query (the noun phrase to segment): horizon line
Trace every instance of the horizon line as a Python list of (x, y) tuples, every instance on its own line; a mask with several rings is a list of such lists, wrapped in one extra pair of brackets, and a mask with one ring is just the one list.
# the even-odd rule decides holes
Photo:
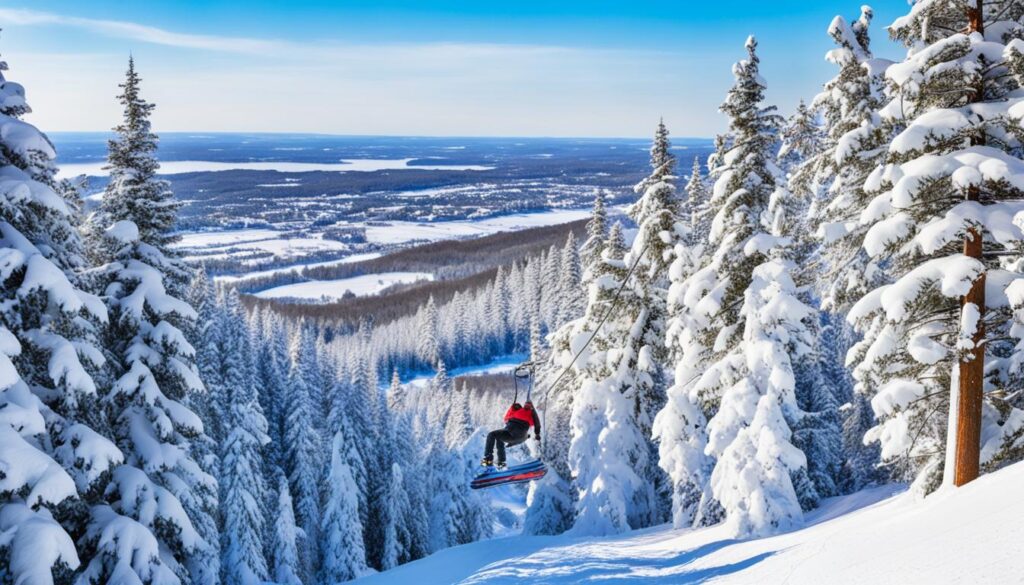
[[(520, 135), (476, 135), (454, 134), (450, 135), (440, 134), (369, 134), (355, 133), (351, 134), (326, 132), (292, 131), (249, 131), (227, 130), (208, 131), (198, 130), (178, 130), (160, 131), (155, 131), (158, 136), (187, 134), (199, 137), (203, 135), (260, 135), (283, 136), (307, 136), (349, 138), (405, 138), (428, 139), (528, 139), (563, 140), (652, 140), (651, 136), (592, 136)], [(114, 134), (114, 130), (48, 130), (42, 132), (47, 135), (70, 134)], [(692, 136), (670, 136), (670, 140), (690, 140), (713, 141), (714, 137)]]

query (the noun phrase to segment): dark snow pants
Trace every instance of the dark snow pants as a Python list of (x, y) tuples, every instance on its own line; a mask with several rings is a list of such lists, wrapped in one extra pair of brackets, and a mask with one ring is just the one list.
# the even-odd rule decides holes
[(525, 442), (528, 437), (529, 426), (526, 422), (518, 420), (510, 420), (504, 429), (496, 430), (490, 432), (487, 437), (485, 451), (485, 458), (491, 459), (493, 454), (495, 445), (497, 445), (498, 463), (504, 463), (506, 460), (506, 454), (505, 450), (506, 446), (514, 446)]

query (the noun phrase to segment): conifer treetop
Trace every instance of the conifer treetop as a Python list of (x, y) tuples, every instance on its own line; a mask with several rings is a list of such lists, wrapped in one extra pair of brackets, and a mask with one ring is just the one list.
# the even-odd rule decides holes
[(156, 158), (159, 138), (152, 131), (149, 118), (156, 106), (141, 97), (141, 79), (135, 68), (134, 58), (130, 57), (124, 82), (118, 85), (122, 89), (117, 99), (123, 107), (123, 120), (114, 129), (115, 137), (108, 141), (108, 163), (105, 169), (111, 175), (96, 218), (97, 228), (103, 230), (113, 223), (125, 220), (134, 222), (138, 226), (141, 240), (160, 249), (165, 255), (170, 253), (169, 247), (177, 238), (172, 235), (180, 202), (175, 201), (168, 182), (155, 178), (160, 166)]

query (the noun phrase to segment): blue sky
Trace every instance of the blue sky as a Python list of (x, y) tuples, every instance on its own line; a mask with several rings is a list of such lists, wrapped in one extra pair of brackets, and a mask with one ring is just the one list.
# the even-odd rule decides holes
[[(103, 130), (115, 124), (119, 111), (113, 99), (129, 53), (134, 54), (144, 79), (144, 94), (159, 105), (153, 124), (161, 131), (288, 131), (351, 134), (520, 136), (646, 136), (661, 115), (676, 136), (710, 136), (724, 129), (726, 122), (716, 109), (731, 82), (730, 64), (743, 56), (746, 35), (757, 34), (770, 100), (788, 114), (800, 98), (810, 98), (834, 72), (822, 56), (832, 45), (824, 31), (835, 14), (856, 18), (860, 3), (829, 0), (606, 1), (572, 2), (501, 2), (365, 0), (219, 1), (31, 0), (0, 3), (0, 50), (11, 67), (8, 78), (24, 84), (34, 111), (31, 120), (45, 130)], [(899, 57), (901, 49), (887, 41), (884, 26), (908, 9), (905, 0), (875, 1), (874, 45), (879, 56)]]

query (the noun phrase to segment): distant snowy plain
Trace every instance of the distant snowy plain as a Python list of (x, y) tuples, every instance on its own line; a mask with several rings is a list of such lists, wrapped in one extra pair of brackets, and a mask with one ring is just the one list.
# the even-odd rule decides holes
[[(341, 172), (370, 172), (386, 170), (429, 170), (480, 171), (489, 170), (494, 167), (479, 165), (440, 164), (422, 164), (410, 165), (414, 158), (403, 159), (348, 159), (333, 163), (315, 163), (271, 161), (222, 162), (197, 160), (161, 162), (160, 173), (166, 175), (200, 172), (216, 172), (234, 170), (292, 172), (332, 171)], [(107, 162), (100, 162), (63, 164), (59, 169), (58, 178), (71, 178), (83, 175), (97, 177), (107, 176), (108, 172), (104, 168)], [(291, 186), (286, 184), (269, 186)]]

